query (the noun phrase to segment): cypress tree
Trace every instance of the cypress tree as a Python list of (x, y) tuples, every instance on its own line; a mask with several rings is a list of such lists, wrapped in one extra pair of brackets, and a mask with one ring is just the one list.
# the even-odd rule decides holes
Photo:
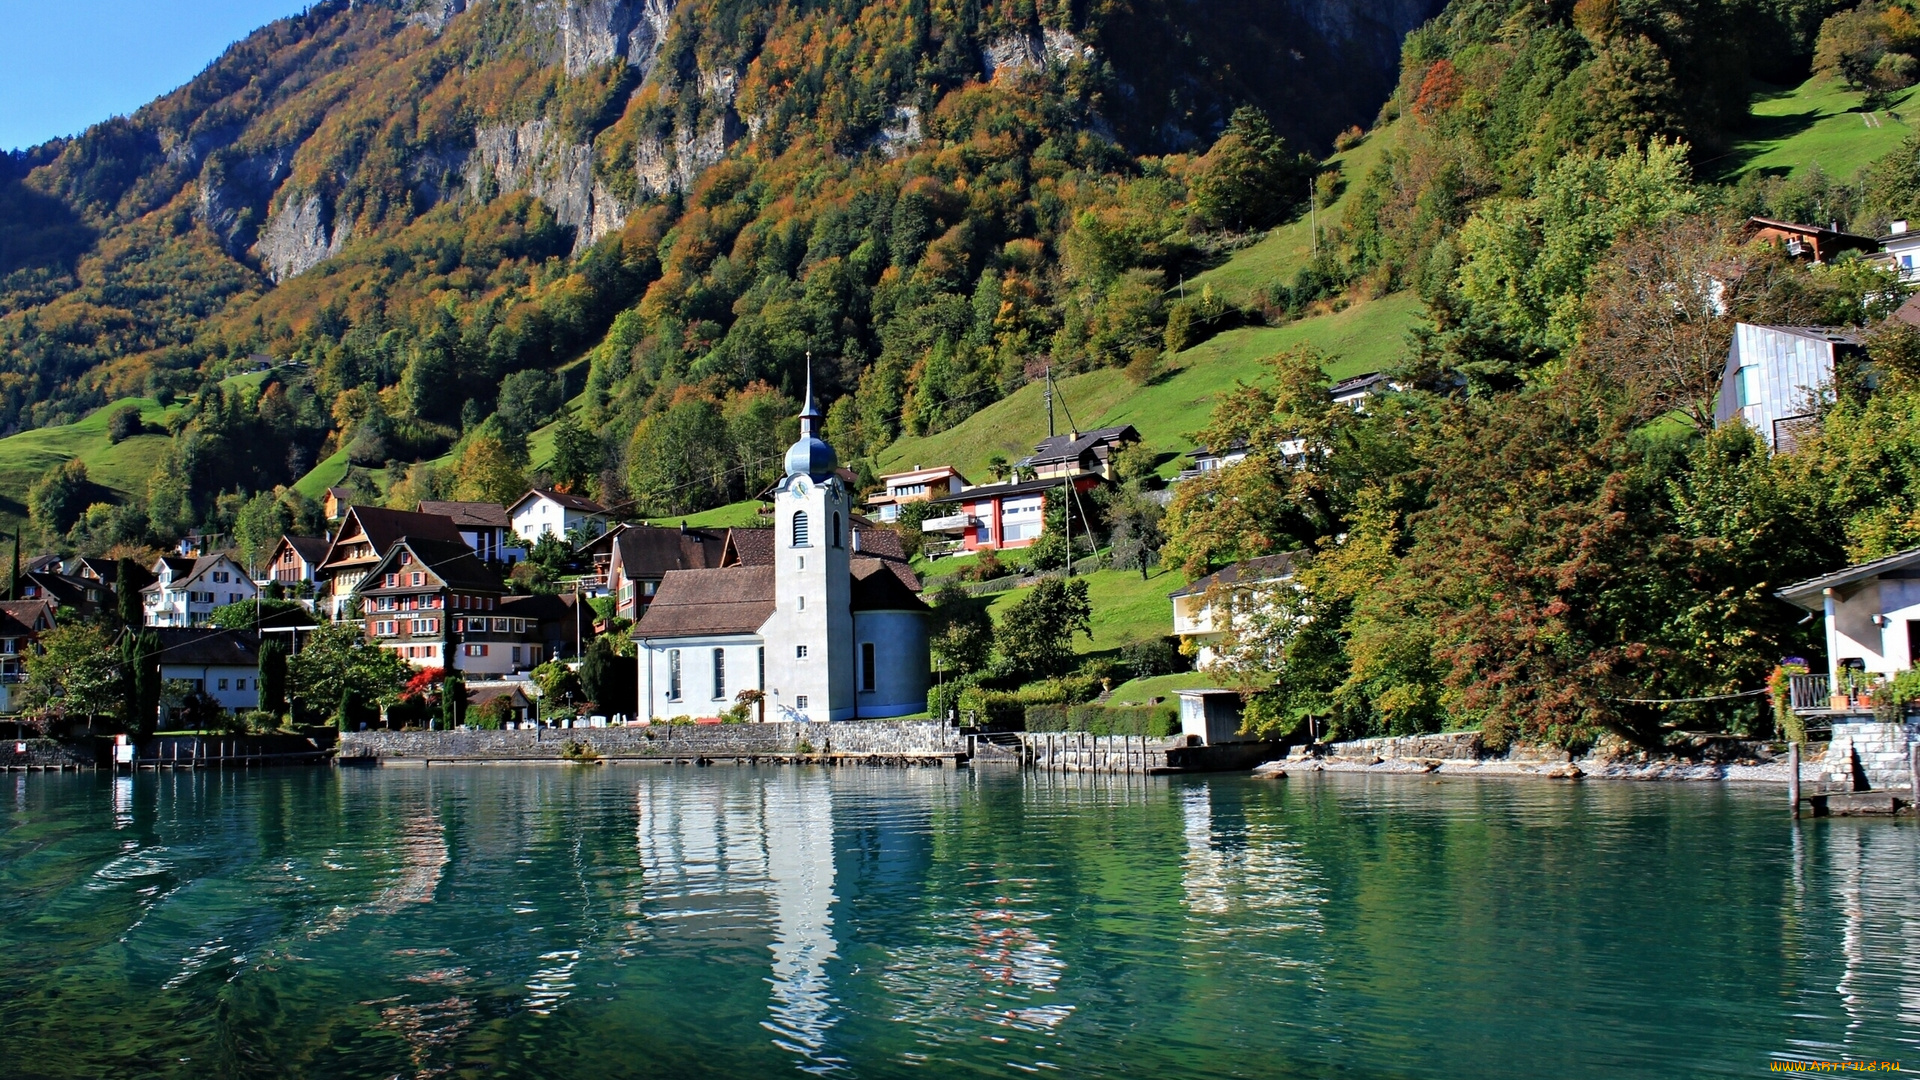
[(277, 718), (286, 714), (287, 706), (288, 667), (285, 647), (278, 640), (271, 640), (262, 644), (259, 654), (259, 669), (260, 708), (269, 712)]

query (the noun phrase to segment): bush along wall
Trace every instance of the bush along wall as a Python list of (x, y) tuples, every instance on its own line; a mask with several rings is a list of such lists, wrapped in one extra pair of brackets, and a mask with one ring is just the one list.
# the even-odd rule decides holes
[(1123, 735), (1162, 738), (1172, 735), (1177, 728), (1177, 712), (1170, 706), (1107, 707), (1095, 705), (1054, 705), (1028, 705), (1024, 711), (1025, 729), (1030, 732), (1086, 732), (1097, 735)]

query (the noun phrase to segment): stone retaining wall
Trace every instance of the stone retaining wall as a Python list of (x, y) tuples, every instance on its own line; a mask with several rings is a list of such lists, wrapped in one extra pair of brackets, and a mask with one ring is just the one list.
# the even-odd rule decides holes
[(0, 742), (0, 768), (93, 768), (99, 763), (91, 746), (63, 742), (45, 738), (11, 739)]
[(769, 723), (459, 732), (429, 731), (398, 732), (386, 731), (349, 732), (340, 736), (341, 761), (422, 762), (472, 762), (561, 760), (564, 745), (573, 742), (607, 759), (649, 759), (771, 757), (815, 755), (881, 758), (948, 757), (965, 753), (965, 740), (953, 727), (935, 721), (859, 721), (836, 723)]
[(1376, 757), (1385, 760), (1437, 759), (1442, 760), (1474, 760), (1483, 756), (1482, 738), (1478, 731), (1460, 732), (1362, 739), (1332, 744), (1327, 749), (1328, 757), (1370, 760)]
[(1864, 719), (1835, 722), (1827, 755), (1820, 764), (1820, 779), (1835, 783), (1850, 783), (1853, 778), (1855, 761), (1862, 768), (1870, 785), (1875, 789), (1909, 786), (1909, 748), (1920, 736), (1920, 720), (1910, 719), (1903, 723), (1880, 723)]

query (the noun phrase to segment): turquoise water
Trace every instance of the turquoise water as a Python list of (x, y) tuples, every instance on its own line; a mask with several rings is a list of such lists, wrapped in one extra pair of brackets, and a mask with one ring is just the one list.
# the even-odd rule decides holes
[(1920, 828), (1881, 821), (1789, 822), (1774, 788), (1343, 777), (1122, 779), (988, 771), (625, 767), (475, 768), (118, 776), (17, 775), (0, 779), (0, 1068), (7, 1077), (755, 1077), (769, 1076), (1528, 1077), (1764, 1075), (1777, 1059), (1893, 1059), (1920, 1070)]

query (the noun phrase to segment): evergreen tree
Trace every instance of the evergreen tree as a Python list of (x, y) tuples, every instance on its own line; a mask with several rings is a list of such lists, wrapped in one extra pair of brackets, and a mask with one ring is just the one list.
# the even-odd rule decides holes
[(262, 644), (259, 654), (259, 686), (260, 708), (277, 717), (284, 715), (287, 710), (287, 654), (284, 646), (275, 639)]

